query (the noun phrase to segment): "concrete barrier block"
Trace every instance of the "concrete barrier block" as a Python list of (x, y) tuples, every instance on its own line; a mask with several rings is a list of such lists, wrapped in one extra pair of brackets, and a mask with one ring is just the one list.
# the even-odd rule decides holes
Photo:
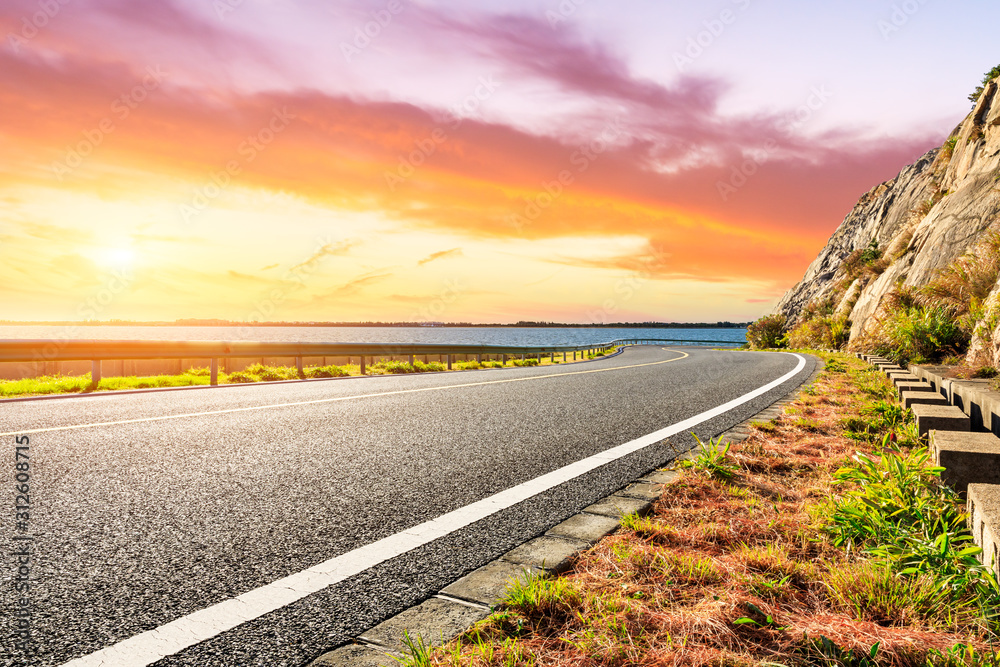
[(1000, 485), (974, 483), (969, 485), (967, 492), (967, 500), (969, 528), (973, 535), (974, 542), (984, 550), (979, 559), (996, 573), (1000, 574), (1000, 554), (997, 549), (1000, 544)]
[(970, 483), (1000, 484), (1000, 438), (990, 433), (979, 433), (931, 430), (929, 434), (930, 448), (936, 464), (945, 468), (941, 479), (961, 494), (965, 494)]
[(905, 408), (911, 408), (915, 405), (921, 404), (924, 405), (941, 405), (946, 406), (950, 404), (945, 397), (933, 392), (919, 391), (913, 392), (901, 392), (901, 401)]
[(948, 367), (930, 366), (920, 366), (912, 364), (908, 366), (908, 370), (915, 375), (931, 384), (939, 393), (943, 393), (942, 383), (946, 381), (943, 375), (949, 371)]
[(897, 391), (901, 401), (903, 392), (934, 392), (934, 388), (928, 383), (921, 381), (914, 382), (902, 382), (896, 385)]
[(990, 431), (1000, 436), (1000, 393), (993, 389), (991, 380), (962, 380), (951, 382), (949, 386), (951, 402), (969, 415), (972, 421), (972, 429)]
[(950, 405), (916, 404), (911, 407), (915, 417), (919, 436), (927, 436), (931, 430), (954, 431), (970, 432), (970, 418), (958, 408)]

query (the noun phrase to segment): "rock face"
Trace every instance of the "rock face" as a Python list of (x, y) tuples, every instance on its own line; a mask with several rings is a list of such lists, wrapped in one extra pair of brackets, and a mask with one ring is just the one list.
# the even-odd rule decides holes
[[(955, 260), (973, 249), (1000, 218), (1000, 94), (997, 79), (987, 84), (972, 113), (955, 129), (946, 145), (930, 151), (891, 180), (876, 186), (861, 198), (808, 269), (802, 281), (786, 293), (774, 311), (795, 322), (809, 303), (838, 296), (837, 310), (851, 320), (851, 337), (854, 341), (877, 322), (886, 297), (899, 284), (917, 287), (924, 285)], [(881, 272), (868, 272), (853, 280), (842, 264), (853, 252), (867, 248), (874, 240), (885, 253)], [(986, 317), (989, 334), (977, 335), (970, 355), (978, 355), (980, 362), (1000, 366), (1000, 326)], [(990, 301), (1000, 318), (1000, 293), (995, 287)]]

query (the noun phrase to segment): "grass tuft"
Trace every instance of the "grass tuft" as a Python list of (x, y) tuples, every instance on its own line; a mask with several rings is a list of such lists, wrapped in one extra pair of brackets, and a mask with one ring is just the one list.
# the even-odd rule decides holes
[(698, 444), (697, 454), (692, 458), (678, 463), (679, 468), (690, 468), (707, 475), (713, 479), (727, 481), (733, 478), (738, 471), (738, 467), (732, 462), (728, 455), (731, 444), (725, 443), (720, 439), (710, 439), (704, 443), (697, 435), (693, 434)]

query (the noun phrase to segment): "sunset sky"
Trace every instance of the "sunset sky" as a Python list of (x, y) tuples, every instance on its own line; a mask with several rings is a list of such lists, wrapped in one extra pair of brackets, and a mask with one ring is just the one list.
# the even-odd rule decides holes
[(705, 2), (641, 0), (3, 0), (0, 8), (0, 247), (1, 319), (28, 320), (223, 318), (237, 320), (424, 320), (497, 322), (538, 319), (572, 322), (749, 320), (762, 315), (798, 279), (859, 196), (943, 140), (971, 108), (966, 96), (1000, 57), (996, 36), (1000, 7), (996, 2), (736, 0)]

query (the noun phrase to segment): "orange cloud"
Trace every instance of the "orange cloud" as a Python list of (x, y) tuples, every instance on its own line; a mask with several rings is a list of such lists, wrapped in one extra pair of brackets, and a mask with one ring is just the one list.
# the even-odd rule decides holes
[[(198, 89), (172, 82), (168, 73), (152, 85), (149, 71), (71, 56), (55, 62), (32, 54), (0, 52), (0, 102), (6, 113), (0, 133), (12, 157), (1, 179), (56, 188), (86, 189), (121, 198), (157, 191), (166, 177), (193, 184), (193, 194), (178, 203), (177, 229), (186, 229), (228, 184), (294, 193), (327, 207), (379, 212), (413, 227), (483, 238), (540, 239), (568, 236), (643, 236), (660, 259), (652, 272), (659, 277), (689, 277), (704, 280), (751, 279), (786, 283), (796, 278), (858, 195), (931, 143), (929, 139), (871, 142), (862, 150), (849, 138), (787, 139), (734, 193), (723, 199), (718, 184), (729, 182), (746, 149), (775, 134), (776, 118), (725, 122), (713, 112), (720, 87), (716, 82), (683, 81), (675, 91), (632, 81), (613, 62), (590, 80), (571, 61), (573, 52), (591, 63), (594, 55), (557, 43), (546, 59), (549, 75), (581, 90), (626, 100), (647, 112), (666, 109), (671, 118), (645, 128), (660, 140), (633, 139), (628, 125), (614, 139), (583, 142), (528, 133), (503, 124), (466, 120), (457, 127), (414, 105), (360, 100), (313, 91), (246, 94)], [(667, 144), (682, 133), (691, 133), (688, 142), (706, 142), (729, 156), (718, 164), (668, 171), (657, 166), (677, 156)], [(497, 47), (521, 67), (529, 67), (537, 45), (512, 41), (504, 34)], [(641, 256), (612, 261), (561, 260), (595, 268), (634, 269)]]

